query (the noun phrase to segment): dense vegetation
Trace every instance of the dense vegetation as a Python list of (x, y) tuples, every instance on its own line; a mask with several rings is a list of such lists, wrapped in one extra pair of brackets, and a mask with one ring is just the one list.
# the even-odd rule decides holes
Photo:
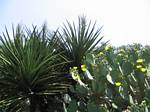
[(15, 30), (13, 27), (13, 35), (10, 35), (7, 30), (1, 37), (0, 56), (0, 111), (5, 112), (123, 112), (121, 111), (130, 112), (150, 112), (150, 70), (149, 66), (150, 62), (150, 46), (143, 46), (139, 44), (136, 44), (118, 47), (117, 48), (112, 46), (108, 43), (101, 42), (103, 37), (100, 37), (101, 29), (102, 28), (96, 29), (96, 23), (87, 22), (85, 17), (79, 17), (78, 25), (68, 22), (63, 26), (62, 31), (58, 30), (51, 33), (44, 24), (40, 30), (34, 25), (32, 30), (28, 29), (23, 29), (20, 25)]

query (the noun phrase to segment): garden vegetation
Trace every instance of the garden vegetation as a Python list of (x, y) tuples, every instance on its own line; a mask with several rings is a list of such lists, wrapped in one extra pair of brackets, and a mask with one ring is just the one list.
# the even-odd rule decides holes
[(61, 28), (55, 31), (51, 32), (47, 29), (46, 25), (43, 25), (42, 28), (38, 28), (34, 25), (32, 29), (24, 28), (19, 25), (15, 28), (11, 28), (13, 32), (12, 36), (7, 30), (0, 37), (1, 44), (0, 45), (0, 112), (149, 112), (150, 110), (150, 46), (143, 46), (140, 44), (135, 44), (117, 47), (112, 46), (107, 42), (102, 42), (101, 29), (103, 27), (97, 28), (96, 24), (86, 20), (86, 17), (82, 16), (78, 18), (78, 24), (68, 22)]

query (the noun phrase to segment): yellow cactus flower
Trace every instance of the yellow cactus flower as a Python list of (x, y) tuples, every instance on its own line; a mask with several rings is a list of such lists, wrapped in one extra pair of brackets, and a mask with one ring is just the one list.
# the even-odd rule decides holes
[(124, 55), (120, 53), (117, 55), (122, 56)]
[(138, 50), (135, 52), (139, 53), (142, 51)]
[(80, 68), (86, 68), (86, 65), (84, 64), (80, 66), (82, 67)]
[(81, 79), (80, 78), (79, 74), (76, 74), (72, 73), (72, 78), (75, 80)]
[(134, 51), (138, 51), (139, 50), (135, 48)]
[(77, 67), (75, 66), (72, 68), (75, 70), (77, 70)]
[(105, 54), (103, 52), (98, 52), (100, 53), (97, 55), (102, 56)]
[(120, 49), (119, 52), (123, 52), (124, 54), (125, 50), (124, 49)]
[(111, 45), (107, 45), (105, 48), (106, 51), (112, 48), (112, 46)]
[(120, 82), (115, 82), (115, 85), (118, 87), (122, 85), (122, 83)]
[(98, 54), (102, 55), (105, 53), (101, 52)]
[(136, 68), (138, 69), (143, 67), (141, 65), (137, 65)]
[(81, 70), (84, 72), (87, 70), (86, 65), (81, 65)]
[(144, 73), (145, 72), (147, 71), (146, 68), (141, 68), (140, 71)]
[(145, 61), (143, 59), (139, 59), (135, 62), (139, 63), (143, 63)]

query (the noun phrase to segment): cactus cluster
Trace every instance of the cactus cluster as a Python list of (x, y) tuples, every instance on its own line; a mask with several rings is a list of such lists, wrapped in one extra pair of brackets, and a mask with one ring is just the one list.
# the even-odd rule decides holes
[[(147, 47), (142, 47), (138, 44), (134, 44), (134, 45), (123, 46), (118, 48), (111, 47), (110, 45), (103, 48), (104, 49), (98, 50), (96, 49), (93, 53), (87, 54), (86, 58), (84, 60), (84, 65), (89, 72), (90, 74), (93, 78), (93, 80), (91, 80), (87, 78), (81, 78), (82, 82), (87, 86), (83, 86), (78, 83), (73, 87), (70, 88), (70, 90), (74, 95), (70, 97), (70, 101), (68, 104), (66, 112), (149, 112), (150, 110), (150, 80), (149, 67), (150, 59), (149, 61), (150, 55), (150, 47), (146, 46)], [(81, 76), (86, 74), (78, 74), (81, 75)]]

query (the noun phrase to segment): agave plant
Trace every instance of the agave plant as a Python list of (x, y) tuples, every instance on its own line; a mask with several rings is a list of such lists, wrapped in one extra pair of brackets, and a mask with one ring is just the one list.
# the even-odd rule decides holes
[(85, 16), (82, 16), (78, 18), (78, 26), (77, 26), (73, 23), (72, 25), (68, 20), (66, 26), (64, 23), (64, 27), (62, 29), (62, 33), (59, 37), (59, 46), (61, 50), (65, 51), (64, 54), (70, 61), (72, 61), (71, 65), (69, 66), (76, 66), (80, 67), (83, 62), (83, 58), (88, 54), (86, 53), (90, 53), (102, 39), (104, 37), (99, 37), (99, 36), (101, 32), (102, 27), (97, 29), (96, 28), (96, 21), (92, 26), (91, 20), (88, 24)]
[[(0, 54), (0, 108), (4, 107), (7, 112), (21, 112), (29, 107), (29, 112), (36, 112), (37, 110), (41, 112), (47, 112), (48, 99), (54, 99), (53, 95), (54, 96), (59, 96), (66, 91), (69, 86), (66, 80), (67, 75), (62, 72), (62, 69), (65, 63), (69, 63), (61, 54), (61, 52), (56, 52), (54, 38), (56, 34), (49, 35), (45, 26), (43, 26), (39, 32), (36, 27), (33, 27), (33, 30), (28, 30), (24, 32), (19, 25), (15, 33), (14, 28), (13, 29), (13, 36), (11, 37), (6, 28), (6, 33), (3, 33), (3, 35), (0, 39), (1, 39)], [(51, 112), (53, 111), (55, 110), (51, 110)], [(27, 110), (24, 111), (27, 112)]]

